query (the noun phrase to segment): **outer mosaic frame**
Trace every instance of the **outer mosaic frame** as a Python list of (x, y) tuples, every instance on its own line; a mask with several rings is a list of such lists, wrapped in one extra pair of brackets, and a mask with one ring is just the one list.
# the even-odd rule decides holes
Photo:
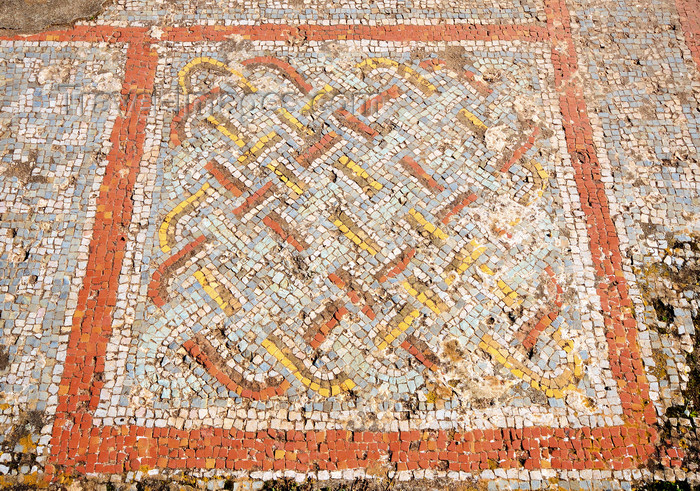
[[(128, 45), (120, 114), (117, 118), (109, 141), (113, 143), (100, 193), (87, 269), (73, 321), (52, 435), (50, 464), (45, 468), (49, 478), (72, 473), (114, 473), (149, 468), (172, 469), (213, 469), (309, 472), (363, 469), (371, 476), (380, 457), (386, 457), (397, 472), (421, 469), (475, 474), (489, 467), (489, 459), (499, 459), (499, 469), (619, 470), (640, 468), (656, 451), (655, 409), (649, 400), (649, 390), (637, 340), (637, 330), (627, 283), (623, 274), (618, 236), (612, 219), (581, 86), (574, 75), (578, 67), (566, 4), (551, 0), (546, 5), (547, 23), (530, 25), (386, 26), (380, 29), (363, 26), (291, 26), (276, 24), (231, 27), (203, 26), (164, 29), (157, 40), (147, 28), (79, 27), (69, 30), (16, 39), (121, 43)], [(107, 345), (112, 329), (112, 317), (133, 204), (130, 197), (138, 173), (146, 136), (144, 131), (150, 110), (157, 55), (152, 43), (164, 40), (176, 42), (218, 41), (235, 34), (261, 40), (285, 40), (298, 34), (314, 40), (353, 39), (410, 41), (465, 40), (513, 40), (549, 42), (567, 146), (585, 220), (604, 319), (611, 371), (616, 378), (625, 424), (599, 428), (560, 428), (536, 427), (460, 432), (365, 432), (329, 431), (249, 432), (208, 427), (192, 431), (131, 425), (94, 427), (93, 414), (99, 400)], [(680, 466), (681, 449), (666, 449), (671, 466)]]

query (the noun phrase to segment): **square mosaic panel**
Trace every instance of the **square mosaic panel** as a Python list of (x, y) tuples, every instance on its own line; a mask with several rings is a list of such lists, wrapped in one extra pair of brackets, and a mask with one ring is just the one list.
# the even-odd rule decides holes
[(214, 425), (226, 428), (366, 429), (485, 428), (531, 425), (568, 426), (574, 421), (589, 426), (619, 424), (622, 411), (611, 372), (584, 224), (558, 114), (549, 50), (533, 43), (526, 47), (505, 43), (419, 43), (347, 42), (315, 43), (308, 51), (273, 43), (236, 40), (193, 48), (160, 43), (156, 87), (163, 87), (149, 119), (145, 156), (133, 195), (135, 205), (95, 423), (191, 427)]

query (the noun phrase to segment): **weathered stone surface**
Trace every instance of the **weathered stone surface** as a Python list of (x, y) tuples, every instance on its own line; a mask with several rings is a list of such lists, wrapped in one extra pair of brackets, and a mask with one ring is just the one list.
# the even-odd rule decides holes
[(36, 32), (50, 28), (69, 25), (80, 19), (89, 19), (100, 13), (106, 0), (3, 0), (0, 4), (0, 32), (18, 32), (27, 33)]

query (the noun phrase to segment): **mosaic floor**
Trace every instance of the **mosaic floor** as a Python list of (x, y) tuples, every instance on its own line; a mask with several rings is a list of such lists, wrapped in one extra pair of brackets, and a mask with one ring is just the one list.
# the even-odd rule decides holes
[(258, 489), (280, 479), (308, 481), (309, 488), (359, 483), (372, 489), (632, 489), (660, 481), (700, 485), (700, 336), (700, 85), (700, 3), (696, 0), (660, 1), (647, 8), (627, 0), (417, 1), (373, 3), (116, 0), (77, 24), (23, 35), (7, 31), (0, 40), (0, 413), (0, 487), (113, 486), (105, 489), (159, 488)]

